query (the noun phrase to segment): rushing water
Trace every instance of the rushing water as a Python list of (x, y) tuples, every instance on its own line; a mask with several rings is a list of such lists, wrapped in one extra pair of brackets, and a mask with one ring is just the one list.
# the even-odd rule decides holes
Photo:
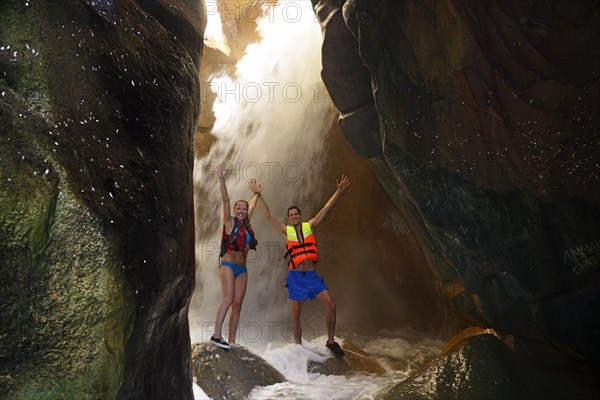
[[(320, 53), (322, 34), (308, 1), (295, 3), (305, 6), (295, 9), (276, 7), (259, 23), (260, 42), (248, 47), (245, 56), (238, 62), (234, 73), (214, 76), (207, 88), (218, 97), (213, 108), (217, 122), (211, 132), (215, 139), (207, 155), (195, 161), (194, 179), (196, 188), (197, 227), (196, 231), (197, 287), (190, 309), (191, 338), (193, 343), (207, 341), (213, 332), (215, 312), (220, 299), (220, 287), (217, 270), (222, 218), (222, 210), (218, 182), (213, 171), (215, 163), (225, 162), (228, 169), (227, 186), (231, 200), (251, 197), (246, 183), (252, 178), (257, 178), (263, 186), (263, 194), (274, 214), (284, 221), (286, 208), (292, 204), (301, 205), (305, 214), (312, 215), (324, 200), (314, 196), (321, 184), (324, 154), (324, 138), (330, 130), (336, 113), (327, 97), (320, 77), (321, 65)], [(383, 375), (355, 374), (349, 377), (309, 373), (309, 361), (322, 362), (331, 355), (325, 347), (323, 310), (318, 308), (318, 318), (310, 315), (311, 305), (307, 304), (308, 314), (303, 314), (304, 346), (293, 345), (289, 323), (289, 307), (284, 283), (286, 267), (283, 257), (283, 244), (264, 219), (261, 209), (257, 209), (252, 221), (259, 240), (257, 252), (248, 254), (248, 285), (236, 341), (262, 357), (286, 377), (287, 382), (266, 387), (257, 387), (249, 397), (253, 399), (277, 398), (328, 399), (369, 398), (382, 388), (405, 379), (412, 368), (440, 351), (438, 342), (429, 342), (413, 345), (392, 335), (350, 338), (386, 367), (387, 373)], [(194, 386), (196, 400), (208, 398), (198, 385)]]
[[(248, 398), (256, 400), (271, 399), (290, 399), (323, 400), (372, 399), (375, 394), (404, 380), (416, 369), (439, 354), (441, 349), (441, 341), (425, 340), (413, 345), (402, 339), (396, 338), (385, 338), (369, 339), (362, 337), (353, 337), (353, 341), (357, 343), (386, 369), (386, 374), (354, 373), (350, 376), (330, 375), (309, 372), (309, 361), (322, 362), (330, 355), (323, 344), (325, 337), (303, 344), (303, 346), (288, 344), (275, 344), (261, 350), (250, 349), (258, 354), (284, 375), (288, 381), (268, 386), (254, 388)], [(195, 399), (210, 399), (199, 386), (195, 384)]]
[[(259, 30), (263, 40), (248, 47), (245, 55), (237, 64), (234, 76), (215, 76), (209, 84), (209, 90), (218, 96), (213, 110), (217, 119), (211, 133), (217, 138), (207, 155), (196, 161), (194, 174), (198, 206), (196, 253), (197, 257), (197, 295), (193, 298), (190, 314), (192, 341), (205, 341), (212, 334), (214, 314), (220, 298), (220, 286), (217, 273), (222, 217), (222, 210), (218, 182), (213, 170), (215, 163), (225, 162), (228, 169), (227, 186), (231, 200), (252, 197), (247, 185), (248, 179), (257, 178), (263, 186), (263, 193), (269, 204), (272, 212), (284, 221), (285, 211), (290, 204), (300, 204), (309, 208), (314, 202), (310, 195), (319, 185), (324, 135), (329, 132), (335, 116), (331, 103), (325, 100), (325, 91), (320, 76), (321, 64), (320, 55), (321, 31), (310, 8), (305, 6), (293, 19), (279, 8), (272, 9), (268, 17), (260, 21)], [(267, 223), (258, 207), (252, 220), (259, 242), (257, 252), (250, 252), (248, 259), (249, 279), (239, 332), (239, 342), (249, 344), (272, 342), (286, 329), (287, 313), (286, 293), (283, 289), (285, 270), (283, 244)]]

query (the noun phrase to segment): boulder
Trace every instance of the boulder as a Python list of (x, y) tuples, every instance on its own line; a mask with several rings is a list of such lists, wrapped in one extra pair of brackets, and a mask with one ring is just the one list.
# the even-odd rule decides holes
[(239, 399), (246, 398), (255, 386), (266, 386), (284, 382), (284, 376), (260, 357), (243, 347), (233, 347), (229, 349), (223, 349), (207, 343), (192, 345), (193, 372), (198, 384), (208, 396), (214, 399)]
[(448, 398), (471, 399), (557, 399), (561, 398), (578, 399), (586, 399), (597, 398), (600, 392), (596, 383), (598, 376), (597, 371), (583, 369), (573, 361), (546, 344), (522, 340), (516, 347), (516, 351), (512, 351), (493, 335), (483, 335), (473, 337), (459, 345), (449, 354), (439, 358), (415, 372), (410, 378), (388, 389), (384, 389), (374, 397), (379, 400), (392, 399), (401, 399), (422, 400)]
[(0, 337), (0, 398), (168, 398), (189, 399), (193, 398), (189, 331), (187, 313), (194, 282), (193, 142), (199, 110), (199, 68), (202, 42), (201, 3), (186, 1), (17, 1), (0, 1), (0, 118), (0, 310), (3, 328)]

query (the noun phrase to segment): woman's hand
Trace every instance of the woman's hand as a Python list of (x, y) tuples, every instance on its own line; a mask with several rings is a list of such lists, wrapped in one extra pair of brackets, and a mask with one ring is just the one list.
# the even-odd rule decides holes
[(248, 187), (252, 192), (254, 194), (260, 194), (262, 187), (256, 180), (257, 179), (251, 179), (249, 182)]
[(226, 171), (224, 163), (220, 163), (215, 166), (215, 172), (217, 176), (220, 180), (223, 180), (225, 176)]

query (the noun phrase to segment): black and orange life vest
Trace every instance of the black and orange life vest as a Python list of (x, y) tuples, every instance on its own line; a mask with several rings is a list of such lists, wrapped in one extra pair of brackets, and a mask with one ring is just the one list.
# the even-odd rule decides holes
[(289, 267), (290, 269), (294, 269), (299, 264), (306, 260), (311, 260), (318, 263), (318, 257), (317, 244), (311, 228), (307, 222), (302, 223), (300, 232), (299, 232), (302, 237), (300, 239), (294, 226), (286, 226), (287, 236), (287, 247), (285, 256), (290, 256)]
[[(234, 218), (234, 226), (231, 232), (228, 235), (225, 230), (226, 228), (224, 223), (223, 227), (220, 256), (221, 258), (228, 251), (244, 251), (246, 245), (248, 245), (250, 250), (255, 250), (257, 243), (253, 230), (250, 225), (246, 226)], [(246, 230), (250, 235), (250, 241), (246, 244)]]

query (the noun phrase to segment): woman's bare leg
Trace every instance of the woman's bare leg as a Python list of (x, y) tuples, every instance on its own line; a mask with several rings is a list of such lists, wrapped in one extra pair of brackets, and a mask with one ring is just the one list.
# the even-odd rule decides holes
[(232, 268), (224, 265), (219, 268), (219, 273), (221, 288), (222, 299), (220, 304), (217, 309), (215, 325), (213, 337), (217, 339), (222, 337), (222, 326), (227, 312), (234, 300), (234, 274)]
[(245, 295), (247, 284), (247, 272), (243, 273), (236, 278), (234, 284), (234, 297), (231, 309), (230, 317), (229, 322), (229, 328), (228, 341), (231, 345), (231, 343), (235, 343), (235, 339), (240, 317), (242, 305)]

